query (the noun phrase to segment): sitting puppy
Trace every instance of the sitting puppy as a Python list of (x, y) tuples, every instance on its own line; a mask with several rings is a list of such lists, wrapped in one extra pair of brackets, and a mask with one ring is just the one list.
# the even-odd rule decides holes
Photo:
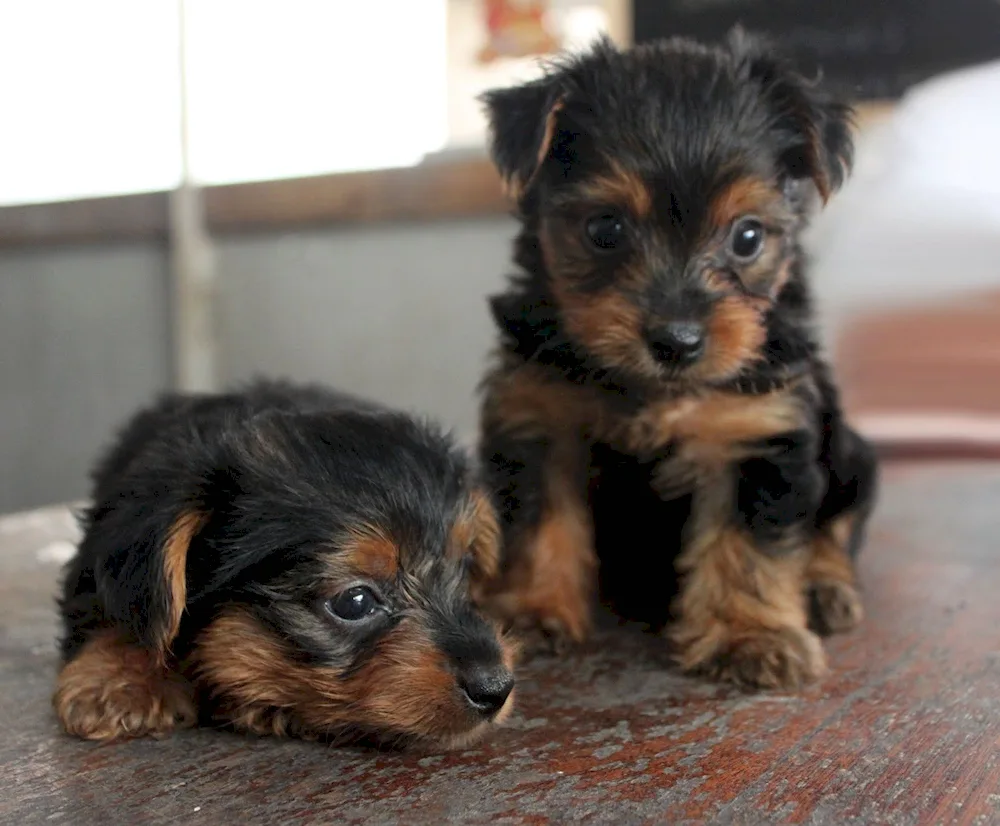
[(561, 639), (581, 640), (588, 631), (599, 562), (605, 597), (630, 616), (670, 622), (681, 666), (751, 687), (793, 688), (822, 674), (826, 659), (817, 633), (850, 630), (863, 616), (853, 565), (873, 499), (877, 474), (871, 449), (842, 419), (837, 390), (814, 337), (805, 259), (798, 241), (816, 194), (825, 200), (848, 173), (852, 152), (848, 108), (802, 78), (766, 44), (737, 30), (718, 48), (677, 39), (620, 51), (606, 40), (582, 56), (566, 58), (534, 82), (485, 94), (495, 163), (516, 198), (522, 226), (514, 251), (521, 272), (491, 305), (501, 336), (498, 360), (484, 381), (481, 453), (500, 503), (506, 548), (501, 581), (491, 597), (497, 612)]
[(65, 731), (92, 740), (165, 735), (178, 727), (221, 722), (251, 733), (452, 745), (471, 741), (509, 714), (512, 702), (511, 648), (473, 606), (474, 591), (496, 570), (498, 529), (494, 512), (472, 478), (466, 459), (444, 435), (407, 417), (316, 388), (261, 383), (231, 395), (169, 396), (134, 418), (96, 470), (93, 503), (84, 518), (85, 533), (77, 557), (68, 564), (61, 606), (66, 629), (54, 705)]

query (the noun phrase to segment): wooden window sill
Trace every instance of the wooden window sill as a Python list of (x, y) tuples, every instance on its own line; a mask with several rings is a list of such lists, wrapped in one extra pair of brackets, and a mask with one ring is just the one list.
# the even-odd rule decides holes
[[(512, 206), (502, 192), (499, 178), (486, 156), (467, 156), (442, 157), (415, 167), (205, 187), (205, 217), (210, 233), (283, 230), (293, 228), (347, 224), (376, 224), (397, 221), (434, 221), (507, 214)], [(0, 207), (0, 248), (6, 247), (128, 240), (161, 240), (168, 232), (168, 192), (154, 192), (41, 204)], [(892, 104), (866, 104), (859, 107), (857, 122), (861, 130), (885, 118), (892, 110)]]

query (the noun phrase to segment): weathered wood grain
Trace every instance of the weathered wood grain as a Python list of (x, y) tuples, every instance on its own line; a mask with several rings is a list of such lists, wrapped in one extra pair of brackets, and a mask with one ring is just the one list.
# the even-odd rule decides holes
[(37, 561), (36, 550), (65, 528), (0, 524), (0, 777), (0, 822), (16, 824), (304, 823), (508, 824), (583, 823), (856, 824), (1000, 824), (1000, 628), (999, 465), (932, 465), (891, 469), (862, 567), (869, 616), (861, 631), (831, 643), (831, 676), (800, 697), (744, 696), (680, 677), (671, 670), (663, 642), (631, 628), (606, 627), (587, 649), (562, 660), (536, 660), (521, 673), (519, 713), (505, 731), (486, 745), (450, 754), (383, 754), (275, 740), (254, 740), (210, 731), (190, 732), (166, 741), (94, 747), (59, 736), (47, 704), (55, 664), (54, 565)]

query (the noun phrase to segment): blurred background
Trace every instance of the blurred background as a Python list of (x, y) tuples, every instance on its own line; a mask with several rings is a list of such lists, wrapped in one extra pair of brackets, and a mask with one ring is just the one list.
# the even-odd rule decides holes
[(261, 373), (321, 381), (441, 418), (469, 441), (476, 431), (475, 387), (494, 339), (485, 299), (504, 282), (515, 225), (485, 154), (485, 125), (475, 97), (483, 88), (532, 78), (541, 55), (585, 45), (603, 31), (623, 45), (678, 33), (716, 39), (736, 21), (779, 38), (810, 73), (816, 70), (859, 101), (857, 174), (816, 223), (809, 239), (825, 341), (840, 372), (849, 411), (886, 451), (1000, 454), (1000, 7), (994, 0), (427, 0), (8, 0), (0, 5), (0, 345), (0, 513), (84, 497), (88, 465), (124, 418), (162, 389), (216, 389)]

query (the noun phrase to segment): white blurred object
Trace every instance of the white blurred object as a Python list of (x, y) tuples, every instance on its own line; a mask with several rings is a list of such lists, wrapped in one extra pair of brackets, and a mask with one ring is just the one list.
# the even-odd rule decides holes
[(56, 540), (45, 545), (36, 552), (36, 557), (39, 562), (43, 564), (64, 564), (74, 557), (76, 553), (76, 545), (72, 542), (65, 540)]
[(824, 331), (828, 340), (851, 319), (868, 312), (905, 307), (964, 296), (985, 288), (1000, 286), (1000, 61), (941, 76), (914, 88), (901, 101), (891, 117), (860, 136), (854, 177), (814, 223), (808, 245), (816, 260), (813, 277)]

